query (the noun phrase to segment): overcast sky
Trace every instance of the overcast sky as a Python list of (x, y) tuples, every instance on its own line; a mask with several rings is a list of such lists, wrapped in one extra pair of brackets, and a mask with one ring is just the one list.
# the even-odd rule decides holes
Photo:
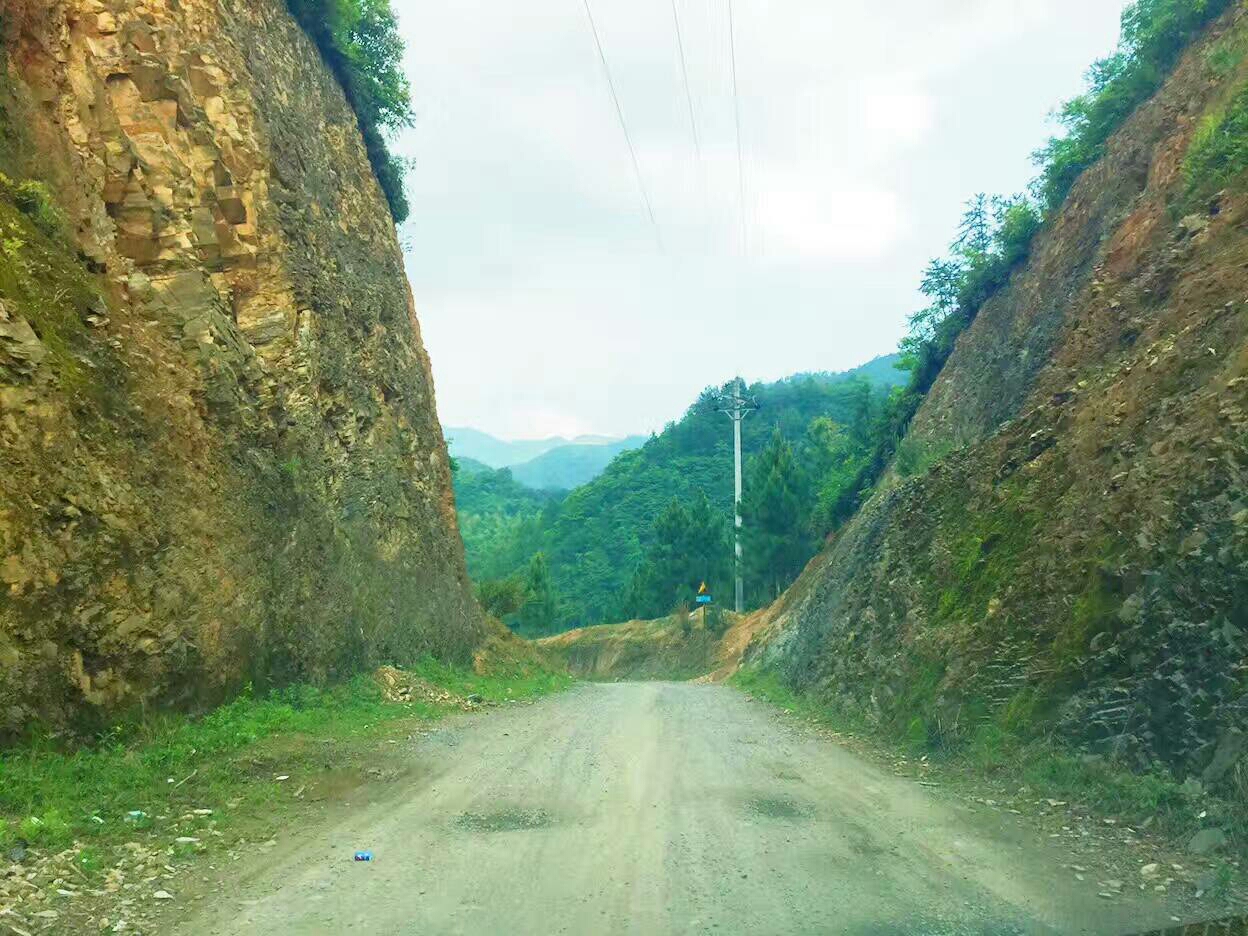
[(726, 0), (677, 0), (702, 159), (696, 157), (669, 0), (590, 0), (658, 226), (650, 225), (581, 1), (393, 0), (407, 44), (417, 121), (396, 147), (417, 162), (410, 183), (412, 218), (402, 232), (444, 425), (469, 425), (508, 438), (648, 432), (679, 416), (701, 388), (741, 373), (748, 379), (773, 379), (804, 370), (844, 370), (895, 348), (907, 315), (921, 303), (915, 288), (927, 259), (943, 252), (971, 193), (1020, 191), (1035, 172), (1028, 156), (1050, 134), (1053, 105), (1079, 91), (1087, 65), (1114, 48), (1123, 0), (895, 0), (885, 3), (843, 3), (824, 0), (735, 0), (745, 199), (739, 197)]

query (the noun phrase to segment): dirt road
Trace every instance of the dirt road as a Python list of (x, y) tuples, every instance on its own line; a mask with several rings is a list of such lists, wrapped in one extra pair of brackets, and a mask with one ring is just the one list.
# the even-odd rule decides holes
[[(374, 802), (323, 828), (296, 832), (254, 864), (240, 887), (177, 931), (186, 934), (597, 934), (918, 934), (1123, 933), (1169, 924), (1169, 914), (1143, 896), (1099, 900), (1094, 883), (1078, 887), (1062, 865), (1070, 857), (1016, 820), (943, 802), (914, 781), (894, 777), (731, 688), (668, 683), (585, 685), (542, 702), (459, 719), (410, 744), (415, 771)], [(372, 863), (352, 862), (354, 850), (372, 849)]]

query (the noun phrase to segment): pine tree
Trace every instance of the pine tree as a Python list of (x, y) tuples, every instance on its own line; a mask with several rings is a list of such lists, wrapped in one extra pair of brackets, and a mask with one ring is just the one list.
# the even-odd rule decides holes
[(765, 449), (751, 461), (748, 481), (742, 506), (745, 570), (756, 604), (772, 600), (796, 578), (813, 552), (813, 538), (810, 533), (807, 482), (795, 459), (792, 446), (777, 427)]
[(558, 600), (544, 554), (539, 552), (531, 559), (525, 585), (525, 602), (520, 611), (520, 625), (522, 630), (531, 634), (540, 634), (552, 632), (558, 617)]
[(627, 603), (633, 617), (654, 618), (667, 613), (682, 602), (691, 602), (702, 582), (706, 582), (712, 591), (727, 583), (731, 572), (731, 555), (726, 518), (715, 511), (704, 493), (699, 492), (687, 506), (674, 499), (655, 520), (649, 545), (630, 585)]
[(980, 192), (968, 201), (959, 229), (959, 235), (954, 247), (973, 265), (987, 256), (992, 246), (993, 220), (990, 200), (986, 194)]

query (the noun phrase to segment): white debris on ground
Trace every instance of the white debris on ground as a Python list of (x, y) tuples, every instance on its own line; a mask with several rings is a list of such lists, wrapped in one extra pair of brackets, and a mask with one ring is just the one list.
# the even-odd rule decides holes
[(471, 710), (483, 701), (480, 696), (472, 695), (461, 697), (446, 690), (432, 685), (417, 677), (391, 666), (382, 666), (375, 672), (375, 678), (382, 689), (385, 700), (394, 703), (408, 703), (419, 701)]

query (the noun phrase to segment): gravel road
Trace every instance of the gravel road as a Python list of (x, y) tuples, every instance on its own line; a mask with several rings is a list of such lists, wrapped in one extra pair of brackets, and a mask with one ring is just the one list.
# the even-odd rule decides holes
[[(1126, 933), (1168, 924), (1168, 913), (1143, 895), (1104, 901), (1091, 889), (1075, 891), (1062, 851), (1016, 818), (962, 807), (908, 779), (894, 777), (765, 705), (723, 686), (663, 683), (585, 685), (539, 702), (456, 719), (410, 743), (414, 769), (366, 806), (343, 811), (324, 827), (291, 830), (278, 848), (256, 860), (178, 932), (186, 934), (597, 934), (931, 934)], [(375, 853), (371, 863), (353, 863), (353, 852), (364, 847)]]

